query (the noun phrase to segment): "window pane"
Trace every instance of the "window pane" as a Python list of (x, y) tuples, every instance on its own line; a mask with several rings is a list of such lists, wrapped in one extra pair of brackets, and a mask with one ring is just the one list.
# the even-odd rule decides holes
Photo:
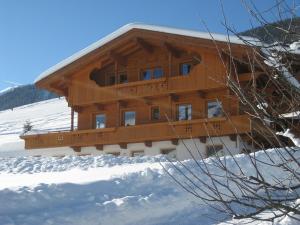
[(188, 75), (190, 73), (191, 69), (192, 68), (191, 63), (183, 63), (182, 65), (181, 63), (180, 71), (181, 75)]
[(207, 103), (207, 110), (208, 110), (207, 114), (208, 118), (218, 117), (222, 117), (223, 115), (222, 106), (221, 102), (217, 101), (211, 101)]
[(105, 128), (106, 124), (106, 118), (105, 114), (99, 114), (97, 115), (96, 116), (96, 128)]
[(124, 125), (127, 126), (131, 125), (135, 125), (135, 112), (133, 111), (127, 111), (129, 112), (124, 112)]
[(154, 79), (157, 79), (163, 77), (163, 69), (161, 68), (155, 68), (153, 72)]
[(127, 78), (127, 74), (121, 74), (120, 77), (120, 83), (127, 83), (128, 82)]
[(186, 104), (188, 105), (179, 105), (178, 108), (178, 120), (191, 120), (192, 118), (192, 105), (190, 104)]
[(143, 71), (142, 75), (142, 79), (145, 80), (150, 80), (151, 78), (151, 70), (149, 69), (144, 71)]
[(115, 83), (115, 76), (110, 76), (109, 79), (109, 85), (114, 85)]
[(154, 120), (159, 120), (160, 118), (160, 112), (159, 107), (152, 107), (151, 110), (151, 119)]

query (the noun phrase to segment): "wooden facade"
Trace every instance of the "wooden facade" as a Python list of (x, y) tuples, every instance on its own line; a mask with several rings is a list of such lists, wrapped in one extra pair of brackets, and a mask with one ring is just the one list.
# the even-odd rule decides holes
[[(228, 62), (226, 57), (217, 50), (216, 45), (220, 49), (228, 49), (226, 43), (193, 37), (146, 30), (132, 29), (57, 71), (40, 80), (35, 84), (40, 88), (44, 88), (64, 96), (72, 109), (72, 119), (69, 131), (44, 134), (27, 135), (21, 136), (25, 141), (25, 149), (71, 146), (74, 150), (86, 146), (94, 146), (99, 150), (103, 149), (103, 145), (118, 144), (124, 149), (128, 143), (143, 143), (147, 146), (151, 146), (152, 141), (175, 140), (182, 138), (201, 138), (211, 136), (218, 136), (242, 134), (251, 132), (251, 121), (249, 116), (243, 114), (239, 107), (239, 102), (236, 96), (231, 93), (226, 85)], [(207, 115), (209, 102), (220, 102), (224, 115), (211, 118)], [(191, 112), (188, 119), (179, 121), (180, 106), (188, 105)], [(244, 45), (233, 44), (231, 49), (238, 57), (242, 57), (247, 49)], [(134, 112), (134, 124), (126, 126), (124, 119), (125, 112)], [(103, 128), (96, 128), (96, 115), (105, 115), (105, 123)], [(78, 114), (78, 128), (74, 131), (73, 114), (75, 110)], [(248, 80), (247, 71), (242, 71), (239, 75), (242, 80)]]

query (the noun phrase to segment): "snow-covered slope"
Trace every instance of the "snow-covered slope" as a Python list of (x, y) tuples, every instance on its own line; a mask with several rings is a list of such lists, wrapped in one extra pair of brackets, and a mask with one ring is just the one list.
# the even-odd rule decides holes
[(32, 124), (34, 130), (42, 131), (44, 132), (58, 130), (66, 130), (70, 129), (70, 117), (71, 111), (66, 102), (64, 98), (57, 98), (49, 100), (18, 107), (12, 110), (0, 111), (0, 156), (3, 155), (25, 154), (24, 146), (24, 142), (19, 137), (23, 130), (23, 126), (25, 121), (29, 120)]
[[(119, 157), (105, 155), (95, 157), (87, 156), (83, 157), (77, 156), (70, 156), (62, 158), (41, 158), (35, 157), (1, 158), (0, 163), (0, 225), (48, 225), (52, 224), (77, 225), (85, 224), (90, 225), (175, 225), (202, 225), (225, 224), (231, 223), (239, 225), (241, 221), (232, 220), (228, 216), (210, 208), (188, 193), (173, 181), (166, 171), (180, 179), (180, 175), (174, 168), (163, 156), (135, 158)], [(253, 174), (253, 166), (247, 156), (239, 155), (235, 158), (247, 174)], [(210, 182), (208, 177), (201, 173), (193, 161), (189, 160), (182, 162), (186, 167), (194, 171), (203, 181)], [(264, 165), (263, 171), (267, 180), (272, 182), (273, 176), (282, 177), (286, 175)], [(219, 169), (213, 167), (212, 159), (206, 159), (207, 165), (213, 173), (222, 175)], [(235, 164), (232, 158), (226, 157), (226, 163), (229, 168), (234, 169)], [(276, 224), (296, 224), (288, 218)], [(265, 153), (261, 152), (255, 156), (260, 160), (266, 160)], [(276, 155), (270, 150), (269, 155), (276, 160)], [(205, 189), (206, 187), (198, 183), (196, 184)], [(250, 224), (269, 224), (259, 222)], [(176, 163), (177, 166), (183, 168), (181, 164)]]

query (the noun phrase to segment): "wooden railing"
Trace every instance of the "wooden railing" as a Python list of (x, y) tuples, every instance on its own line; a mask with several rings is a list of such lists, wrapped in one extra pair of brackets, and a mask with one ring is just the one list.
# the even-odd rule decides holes
[(250, 132), (250, 121), (248, 115), (241, 115), (239, 116), (233, 116), (228, 119), (223, 118), (201, 119), (185, 121), (167, 122), (140, 125), (123, 127), (86, 130), (67, 132), (59, 132), (43, 134), (29, 135), (21, 136), (21, 138), (25, 140), (25, 148), (28, 149), (44, 148), (70, 146), (75, 147), (90, 146), (114, 144), (127, 143), (135, 143), (149, 141), (171, 140), (185, 138), (209, 136), (220, 136), (233, 134)]
[(225, 75), (215, 74), (210, 76), (206, 75), (202, 69), (193, 68), (195, 69), (187, 76), (180, 76), (156, 79), (144, 81), (139, 81), (122, 84), (117, 84), (112, 86), (102, 87), (97, 86), (96, 84), (90, 85), (83, 83), (74, 84), (70, 90), (69, 95), (69, 100), (72, 106), (81, 106), (96, 103), (103, 103), (113, 101), (147, 97), (156, 96), (173, 93), (180, 93), (184, 92), (201, 90), (203, 91), (225, 87)]

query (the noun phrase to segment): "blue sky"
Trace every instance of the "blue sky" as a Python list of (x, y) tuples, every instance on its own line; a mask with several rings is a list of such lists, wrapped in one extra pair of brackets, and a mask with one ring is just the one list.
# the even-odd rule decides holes
[[(225, 33), (222, 23), (223, 17), (221, 10), (220, 0), (98, 0), (5, 0), (0, 0), (0, 90), (9, 86), (9, 82), (24, 84), (32, 83), (35, 78), (42, 72), (60, 61), (129, 22), (140, 22), (206, 31), (200, 20), (204, 21), (212, 32)], [(237, 31), (242, 31), (251, 27), (248, 13), (242, 5), (240, 0), (223, 0), (224, 9), (229, 22), (234, 25)], [(274, 0), (253, 0), (260, 10), (265, 10), (274, 5)], [(267, 17), (272, 21), (274, 16)]]

